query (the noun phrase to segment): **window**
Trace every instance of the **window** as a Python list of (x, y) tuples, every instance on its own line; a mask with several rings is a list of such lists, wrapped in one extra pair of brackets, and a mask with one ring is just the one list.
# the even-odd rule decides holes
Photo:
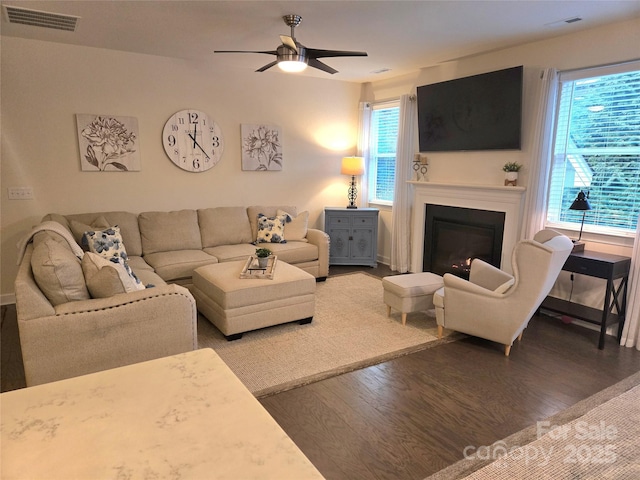
[(584, 219), (585, 231), (623, 236), (635, 233), (640, 209), (640, 61), (627, 64), (561, 73), (560, 79), (547, 221), (549, 226), (578, 230), (583, 217), (583, 212), (568, 210), (571, 204), (581, 190), (588, 194), (592, 210), (586, 212)]
[(370, 127), (369, 162), (369, 201), (375, 203), (389, 204), (393, 203), (394, 193), (396, 155), (399, 119), (399, 102), (388, 102), (383, 104), (374, 105), (372, 109)]

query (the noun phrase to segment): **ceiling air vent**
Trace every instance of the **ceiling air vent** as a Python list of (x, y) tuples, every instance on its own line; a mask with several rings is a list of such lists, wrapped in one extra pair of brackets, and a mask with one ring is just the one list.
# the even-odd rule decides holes
[(74, 32), (78, 21), (80, 17), (73, 16), (28, 9), (5, 5), (6, 16), (9, 23), (20, 24)]

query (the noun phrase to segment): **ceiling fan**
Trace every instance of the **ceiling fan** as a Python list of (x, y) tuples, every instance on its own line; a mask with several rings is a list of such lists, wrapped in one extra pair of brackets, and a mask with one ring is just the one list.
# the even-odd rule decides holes
[(331, 50), (326, 50), (307, 48), (296, 40), (294, 34), (294, 29), (302, 22), (302, 16), (291, 14), (282, 17), (286, 25), (291, 28), (291, 36), (280, 35), (280, 39), (282, 43), (276, 50), (266, 51), (236, 51), (218, 50), (213, 53), (255, 53), (276, 55), (276, 60), (260, 68), (255, 72), (263, 72), (277, 64), (283, 70), (289, 72), (299, 72), (305, 69), (307, 65), (321, 70), (331, 74), (337, 73), (338, 71), (318, 60), (318, 58), (355, 56), (367, 56), (367, 52)]

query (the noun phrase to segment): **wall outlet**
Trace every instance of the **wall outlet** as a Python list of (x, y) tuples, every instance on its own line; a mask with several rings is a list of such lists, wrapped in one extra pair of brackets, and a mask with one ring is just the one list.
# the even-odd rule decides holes
[(8, 187), (8, 198), (14, 200), (29, 200), (34, 198), (33, 187)]

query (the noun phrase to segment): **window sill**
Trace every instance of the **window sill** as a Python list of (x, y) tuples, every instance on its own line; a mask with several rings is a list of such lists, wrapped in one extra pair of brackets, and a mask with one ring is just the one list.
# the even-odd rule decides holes
[(391, 211), (393, 206), (393, 202), (385, 202), (379, 201), (375, 202), (371, 201), (367, 203), (367, 207), (377, 208), (383, 211)]
[[(631, 236), (589, 232), (583, 231), (581, 241), (588, 243), (593, 243), (628, 248), (633, 248), (635, 237)], [(572, 239), (577, 239), (579, 235), (579, 229), (570, 229), (564, 228), (558, 225), (548, 224), (544, 227), (555, 230), (567, 236)]]

